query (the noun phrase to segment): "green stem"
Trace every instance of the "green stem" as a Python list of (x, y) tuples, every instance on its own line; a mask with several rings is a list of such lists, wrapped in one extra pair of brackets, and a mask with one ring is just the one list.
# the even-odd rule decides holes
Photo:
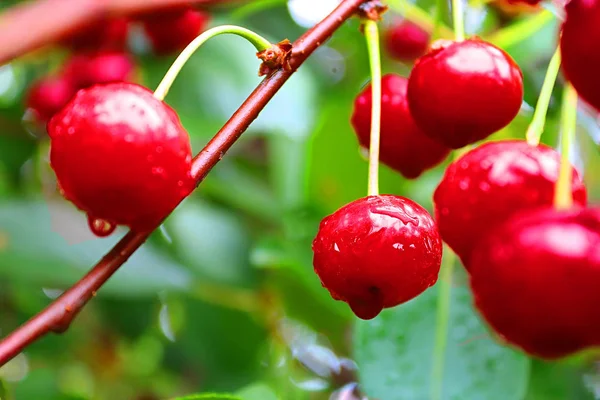
[(452, 0), (452, 8), (453, 22), (455, 37), (456, 41), (462, 41), (465, 39), (464, 20), (464, 7), (463, 0)]
[(555, 189), (554, 205), (556, 209), (567, 209), (571, 207), (573, 202), (571, 185), (572, 177), (572, 167), (569, 158), (572, 140), (575, 134), (577, 122), (577, 104), (578, 100), (576, 90), (569, 84), (564, 88), (561, 116), (561, 160), (559, 174)]
[(250, 42), (259, 51), (265, 50), (273, 46), (269, 41), (252, 31), (245, 28), (232, 25), (223, 25), (208, 30), (204, 32), (191, 42), (180, 54), (167, 72), (154, 93), (155, 97), (160, 100), (164, 99), (177, 76), (185, 64), (194, 53), (199, 48), (208, 40), (216, 36), (223, 34), (234, 34), (244, 38)]
[(560, 49), (557, 48), (549, 64), (537, 103), (532, 121), (528, 128), (526, 135), (527, 140), (530, 145), (535, 146), (539, 144), (545, 125), (546, 118), (552, 92), (560, 69), (561, 59)]
[(434, 23), (433, 29), (432, 31), (431, 38), (435, 40), (438, 36), (442, 27), (442, 19), (447, 6), (446, 0), (436, 0), (435, 6)]
[(504, 28), (486, 37), (485, 39), (499, 47), (505, 49), (523, 41), (528, 37), (539, 31), (543, 27), (554, 20), (554, 15), (549, 11), (545, 10), (532, 17), (528, 18)]
[(450, 316), (450, 309), (453, 272), (456, 261), (456, 255), (447, 247), (445, 247), (444, 256), (440, 274), (437, 306), (436, 323), (435, 342), (433, 358), (431, 396), (431, 400), (438, 400), (442, 399), (445, 355), (446, 350)]
[(233, 21), (239, 21), (243, 20), (256, 13), (264, 11), (275, 7), (282, 6), (286, 5), (286, 0), (262, 0), (260, 1), (250, 2), (247, 4), (239, 7), (230, 13), (230, 19)]
[(452, 30), (441, 22), (441, 17), (438, 23), (437, 31), (436, 28), (436, 21), (432, 19), (429, 13), (406, 0), (388, 0), (387, 3), (391, 9), (403, 15), (408, 20), (418, 25), (428, 32), (436, 31), (436, 35), (438, 34), (443, 38), (452, 38), (453, 34)]
[(371, 126), (370, 136), (369, 155), (368, 196), (377, 196), (379, 193), (379, 182), (378, 178), (380, 138), (381, 112), (381, 103), (382, 91), (381, 84), (382, 78), (380, 48), (378, 27), (376, 21), (368, 20), (364, 23), (364, 28), (369, 56), (371, 75), (372, 101)]

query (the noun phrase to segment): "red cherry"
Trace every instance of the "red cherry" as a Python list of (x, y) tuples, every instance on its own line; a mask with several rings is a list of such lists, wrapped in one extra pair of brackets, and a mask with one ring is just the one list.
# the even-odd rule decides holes
[(427, 51), (430, 39), (430, 34), (419, 26), (407, 20), (403, 21), (391, 27), (385, 34), (385, 47), (392, 58), (406, 62), (413, 61), (423, 55)]
[(600, 67), (600, 52), (596, 51), (600, 38), (600, 0), (570, 0), (565, 7), (566, 17), (563, 25), (560, 46), (562, 57), (562, 68), (566, 77), (571, 83), (581, 98), (600, 111), (600, 78), (598, 74)]
[(70, 81), (63, 76), (56, 76), (54, 77), (46, 77), (39, 80), (31, 86), (26, 98), (26, 103), (27, 107), (34, 111), (36, 118), (40, 121), (46, 121), (68, 103), (76, 91)]
[(550, 209), (541, 209), (529, 214), (522, 213), (514, 216), (480, 243), (473, 253), (471, 271), (471, 283), (476, 305), (491, 327), (507, 341), (534, 356), (550, 359), (563, 357), (588, 347), (600, 344), (600, 320), (598, 316), (600, 269), (600, 209), (573, 209), (561, 212)]
[[(410, 179), (417, 178), (422, 172), (439, 164), (446, 158), (451, 150), (427, 136), (417, 127), (409, 111), (406, 98), (407, 79), (397, 75), (389, 74), (382, 77), (382, 106), (380, 140), (380, 161)], [(357, 97), (354, 104), (354, 110), (351, 121), (361, 146), (369, 148), (372, 98), (371, 85), (368, 85)]]
[(418, 59), (410, 75), (408, 86), (408, 99), (411, 112), (418, 125), (431, 137), (452, 148), (459, 148), (483, 139), (509, 124), (519, 112), (523, 98), (523, 77), (519, 68), (509, 55), (499, 48), (487, 42), (475, 38), (459, 42), (443, 40), (434, 43), (429, 53)]
[(334, 299), (346, 301), (359, 318), (370, 319), (379, 314), (383, 308), (393, 307), (414, 298), (437, 281), (442, 255), (442, 243), (433, 220), (426, 210), (410, 199), (391, 195), (382, 195), (361, 198), (341, 208), (323, 220), (313, 244), (315, 271), (319, 276), (324, 287), (328, 289)]
[(49, 121), (48, 130), (51, 141), (50, 161), (65, 196), (91, 218), (107, 221), (111, 224), (126, 225), (137, 231), (150, 230), (177, 205), (195, 186), (190, 171), (192, 157), (189, 138), (176, 113), (166, 104), (156, 99), (148, 89), (129, 83), (111, 83), (80, 90), (68, 105)]
[[(544, 145), (532, 146), (520, 139), (486, 143), (470, 151), (454, 162), (448, 167), (442, 180), (434, 193), (435, 216), (442, 238), (457, 254), (469, 270), (469, 257), (478, 240), (517, 212), (552, 205), (554, 194), (554, 186), (559, 174), (560, 156), (554, 149)], [(572, 193), (576, 204), (585, 205), (587, 200), (586, 189), (577, 172), (573, 170)]]
[(145, 31), (152, 44), (154, 51), (158, 54), (167, 54), (181, 50), (197, 37), (200, 32), (203, 31), (209, 20), (209, 16), (203, 12), (187, 7), (179, 7), (144, 15), (142, 19)]
[(69, 34), (70, 35), (61, 41), (63, 45), (76, 51), (109, 49), (116, 50), (123, 50), (126, 46), (128, 31), (128, 20), (125, 18), (115, 18), (113, 19), (105, 19), (83, 27)]
[(77, 54), (71, 57), (64, 67), (64, 74), (67, 75), (78, 88), (85, 88), (95, 84), (126, 81), (132, 78), (135, 66), (134, 62), (128, 54), (121, 52), (96, 52), (92, 53), (83, 53)]

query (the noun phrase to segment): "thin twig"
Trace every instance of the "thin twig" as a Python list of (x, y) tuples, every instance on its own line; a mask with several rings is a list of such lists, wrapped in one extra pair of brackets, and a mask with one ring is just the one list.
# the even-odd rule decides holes
[[(369, 0), (344, 0), (332, 13), (297, 40), (293, 45), (293, 53), (290, 62), (290, 69), (280, 69), (263, 80), (254, 91), (206, 146), (194, 159), (192, 172), (199, 185), (222, 156), (239, 138), (298, 67), (348, 19), (356, 12), (360, 5)], [(0, 366), (6, 363), (34, 341), (51, 332), (64, 332), (84, 306), (95, 294), (98, 289), (111, 277), (146, 240), (150, 233), (139, 233), (129, 232), (89, 273), (46, 308), (0, 342)]]
[(107, 16), (120, 16), (172, 5), (188, 4), (192, 3), (207, 6), (219, 5), (241, 0), (100, 0), (42, 0), (34, 2), (28, 2), (11, 8), (0, 15), (0, 64), (6, 63), (17, 57), (51, 43), (58, 41), (71, 31)]

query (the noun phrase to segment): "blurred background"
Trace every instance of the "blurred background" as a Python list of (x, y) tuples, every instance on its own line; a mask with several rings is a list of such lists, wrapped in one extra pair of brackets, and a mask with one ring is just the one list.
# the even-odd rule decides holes
[[(311, 242), (322, 218), (347, 203), (367, 194), (367, 162), (349, 122), (355, 96), (370, 81), (366, 49), (357, 18), (348, 22), (304, 64), (202, 184), (94, 298), (65, 334), (44, 337), (0, 370), (0, 400), (167, 399), (204, 392), (232, 393), (245, 400), (313, 400), (339, 399), (420, 400), (429, 398), (435, 337), (436, 286), (406, 305), (384, 312), (372, 322), (358, 321), (344, 303), (333, 301), (312, 270)], [(103, 240), (90, 234), (85, 216), (57, 194), (55, 178), (48, 164), (48, 143), (44, 127), (28, 109), (27, 96), (34, 82), (59, 70), (71, 53), (64, 45), (50, 45), (0, 66), (0, 336), (6, 335), (43, 308), (78, 279), (120, 239), (124, 229)], [(587, 356), (556, 363), (537, 362), (494, 341), (472, 308), (463, 270), (456, 268), (443, 379), (442, 399), (581, 400), (600, 398), (600, 366)], [(166, 99), (179, 114), (197, 153), (260, 81), (254, 48), (236, 37), (222, 36), (207, 43), (186, 65)], [(467, 32), (492, 39), (512, 55), (525, 73), (526, 94), (522, 112), (511, 125), (493, 138), (524, 138), (548, 63), (556, 44), (559, 15), (550, 5), (531, 10), (509, 10), (509, 4), (472, 2), (467, 7)], [(211, 9), (207, 27), (232, 23), (252, 29), (274, 42), (287, 38), (294, 40), (337, 5), (336, 0), (257, 0)], [(139, 26), (130, 24), (127, 46), (136, 66), (133, 80), (154, 90), (177, 54), (156, 54)], [(592, 202), (599, 197), (600, 181), (588, 172), (598, 167), (597, 145), (600, 135), (596, 117), (581, 110), (573, 162), (585, 175)], [(444, 170), (443, 165), (410, 182), (383, 165), (381, 169), (381, 192), (408, 196), (431, 210), (431, 195)], [(420, 0), (415, 5), (393, 0), (382, 24), (384, 29), (406, 14), (434, 24), (434, 1)], [(543, 142), (556, 146), (561, 93), (559, 84), (553, 96)], [(408, 76), (410, 65), (395, 61), (383, 52), (384, 71)], [(448, 5), (441, 1), (440, 22), (449, 25)], [(4, 10), (19, 2), (3, 0), (0, 5)]]

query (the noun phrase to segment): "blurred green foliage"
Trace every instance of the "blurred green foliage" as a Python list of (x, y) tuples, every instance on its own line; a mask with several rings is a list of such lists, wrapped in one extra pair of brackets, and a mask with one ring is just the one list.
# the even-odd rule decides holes
[[(167, 399), (203, 392), (232, 393), (195, 395), (179, 399), (292, 400), (328, 399), (332, 392), (358, 379), (367, 395), (380, 400), (419, 400), (431, 398), (432, 378), (437, 287), (404, 306), (385, 311), (374, 321), (357, 322), (345, 304), (332, 300), (312, 270), (311, 243), (322, 217), (366, 193), (367, 165), (359, 150), (349, 122), (354, 97), (369, 80), (365, 45), (356, 19), (348, 22), (301, 68), (199, 188), (103, 288), (64, 335), (44, 337), (0, 370), (0, 400)], [(27, 320), (86, 272), (123, 235), (123, 230), (104, 240), (89, 235), (85, 217), (57, 195), (47, 160), (47, 138), (31, 134), (31, 126), (23, 122), (23, 97), (32, 80), (48, 72), (61, 59), (60, 51), (50, 48), (0, 67), (0, 332), (3, 336)], [(600, 387), (600, 378), (586, 357), (552, 364), (533, 361), (492, 338), (473, 309), (463, 273), (457, 268), (452, 297), (448, 343), (444, 356), (441, 399), (564, 400), (591, 400)], [(252, 48), (237, 37), (219, 37), (192, 57), (166, 99), (178, 112), (191, 137), (194, 149), (198, 152), (260, 81)], [(526, 32), (533, 15), (507, 20), (487, 5), (472, 3), (467, 10), (467, 32), (484, 36), (504, 32), (508, 51), (519, 63), (525, 73), (526, 93), (522, 115), (494, 138), (523, 137), (535, 102), (556, 41), (557, 22), (549, 17), (536, 32)], [(239, 9), (219, 9), (211, 24), (241, 24), (275, 41), (296, 38), (304, 31), (291, 17), (284, 0), (264, 0)], [(444, 170), (443, 165), (410, 182), (383, 166), (381, 170), (381, 192), (409, 196), (431, 210), (431, 195)], [(596, 154), (597, 122), (582, 114), (575, 163), (593, 171), (598, 162)], [(173, 59), (138, 54), (142, 83), (154, 89)], [(556, 88), (543, 141), (556, 146), (560, 92)], [(408, 67), (384, 58), (384, 72), (410, 73)], [(597, 197), (600, 183), (586, 173), (592, 201)], [(435, 16), (433, 0), (419, 0), (416, 5)], [(398, 15), (392, 8), (383, 23), (387, 24)], [(441, 13), (443, 23), (449, 23), (448, 13)]]

